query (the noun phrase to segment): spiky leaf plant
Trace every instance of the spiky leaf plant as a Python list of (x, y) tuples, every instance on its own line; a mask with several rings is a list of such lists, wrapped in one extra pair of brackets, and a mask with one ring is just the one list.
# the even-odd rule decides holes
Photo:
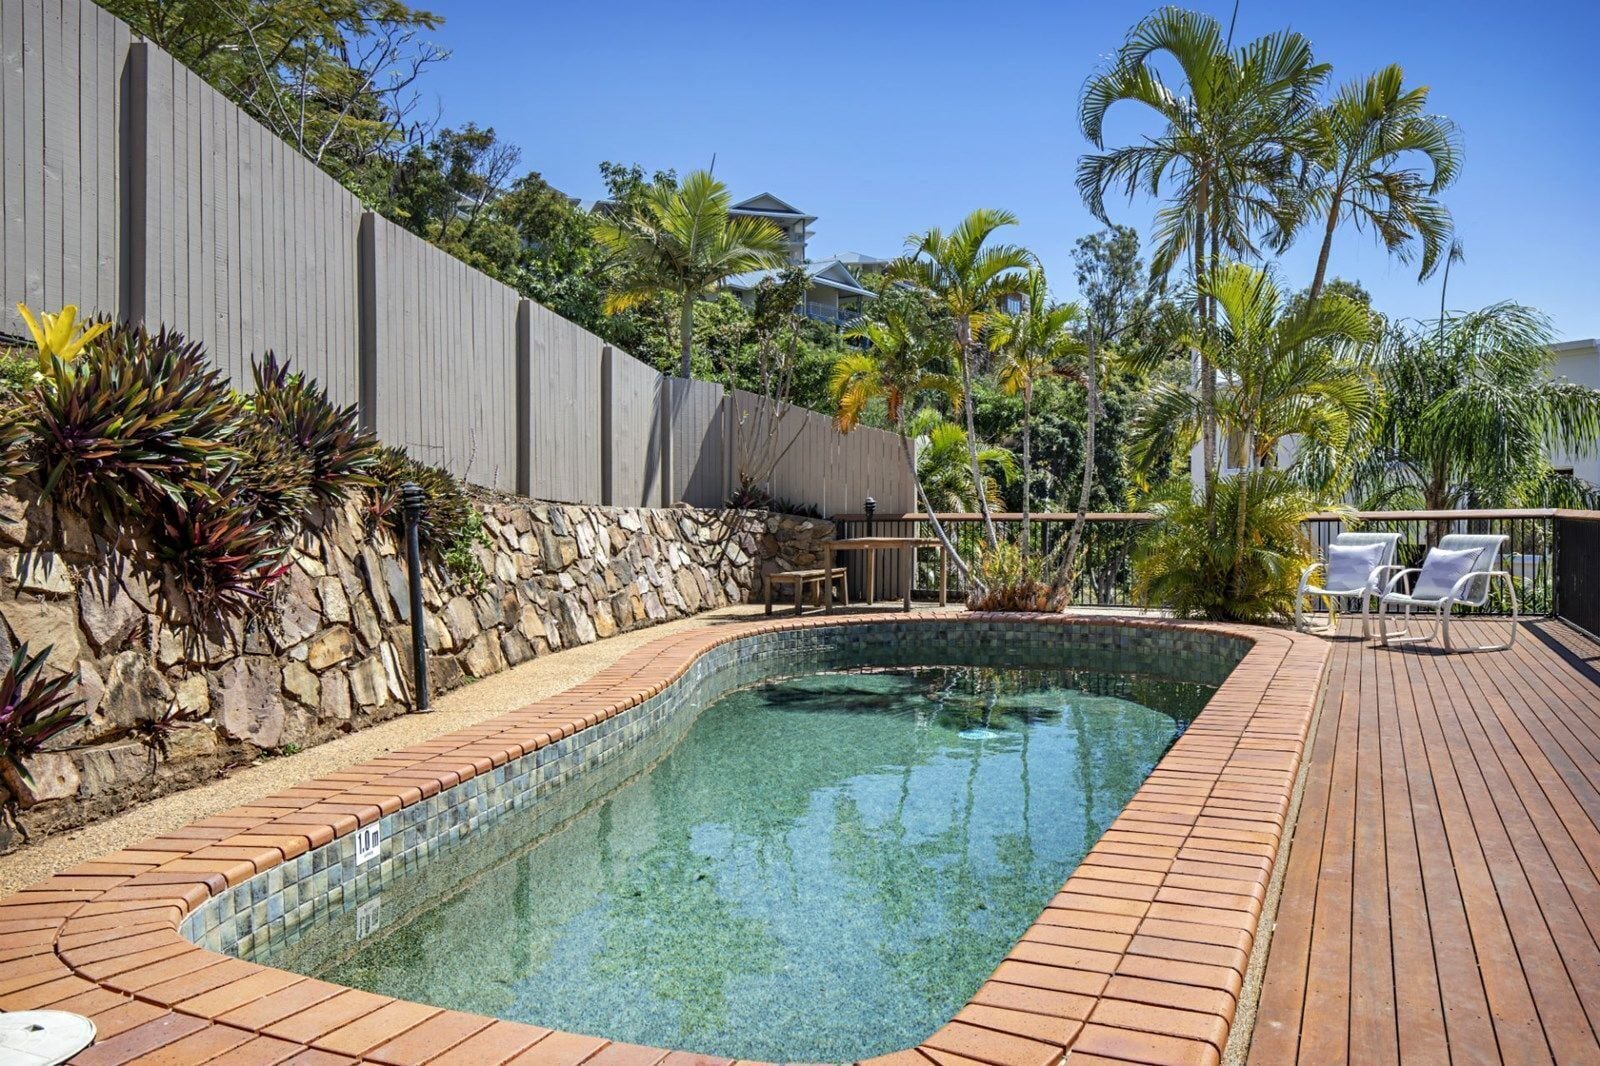
[(446, 471), (417, 462), (401, 449), (384, 446), (379, 448), (375, 474), (376, 483), (369, 496), (369, 517), (374, 522), (387, 522), (398, 535), (404, 535), (404, 517), (400, 502), (400, 486), (409, 481), (417, 484), (424, 490), (424, 508), (419, 524), (419, 539), (422, 549), (439, 560), (453, 579), (463, 587), (476, 588), (487, 577), (472, 550), (473, 545), (488, 542), (481, 516), (473, 505), (460, 482)]
[(361, 428), (355, 406), (339, 407), (332, 402), (320, 384), (300, 373), (291, 372), (289, 365), (270, 352), (253, 365), (255, 392), (249, 401), (253, 410), (275, 428), (310, 460), (311, 470), (310, 490), (322, 504), (339, 503), (355, 490), (375, 484), (371, 473), (377, 460), (377, 442), (372, 435)]
[(254, 501), (246, 497), (240, 487), (220, 477), (187, 496), (166, 499), (154, 517), (151, 541), (152, 560), (171, 574), (174, 582), (163, 592), (168, 612), (200, 626), (242, 618), (265, 602), (268, 588), (289, 568), (288, 545), (272, 526), (256, 518)]
[(285, 536), (291, 537), (304, 525), (314, 500), (314, 461), (310, 453), (298, 447), (282, 433), (276, 424), (256, 410), (251, 410), (243, 421), (236, 445), (244, 456), (232, 479), (246, 498), (254, 501), (257, 519), (271, 526)]
[[(1188, 483), (1178, 483), (1148, 507), (1158, 520), (1136, 547), (1133, 558), (1133, 592), (1137, 602), (1167, 608), (1179, 616), (1254, 623), (1281, 621), (1291, 617), (1299, 573), (1313, 560), (1312, 548), (1304, 531), (1303, 520), (1319, 509), (1317, 498), (1279, 469), (1260, 469), (1217, 481), (1214, 520), (1209, 520), (1204, 504), (1193, 497)], [(1236, 537), (1239, 529), (1245, 531), (1242, 545)]]
[(15, 652), (0, 682), (0, 756), (9, 762), (23, 782), (32, 784), (24, 759), (38, 753), (49, 740), (82, 721), (86, 716), (74, 712), (84, 702), (71, 695), (72, 675), (42, 676), (41, 671), (52, 649), (48, 647), (33, 656), (27, 644), (23, 643)]
[(53, 356), (37, 392), (37, 451), (44, 494), (100, 517), (108, 528), (117, 528), (161, 500), (182, 498), (189, 483), (205, 482), (234, 463), (240, 456), (231, 443), (243, 413), (220, 373), (208, 365), (202, 347), (169, 330), (150, 335), (141, 327), (118, 326), (93, 340), (86, 354), (69, 362)]

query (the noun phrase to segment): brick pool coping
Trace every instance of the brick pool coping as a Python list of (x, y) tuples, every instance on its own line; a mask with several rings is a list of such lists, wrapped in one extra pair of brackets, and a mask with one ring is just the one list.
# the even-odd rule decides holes
[(734, 640), (804, 628), (895, 622), (1021, 622), (1209, 631), (1250, 641), (1249, 650), (1022, 938), (957, 1016), (915, 1048), (870, 1060), (874, 1066), (1049, 1066), (1069, 1051), (1074, 1062), (1217, 1063), (1228, 1035), (1329, 654), (1322, 640), (1273, 629), (1107, 617), (896, 613), (733, 624), (689, 631), (648, 643), (565, 693), (261, 799), (82, 864), (0, 901), (0, 1010), (61, 1009), (91, 1016), (101, 1035), (74, 1063), (381, 1063), (390, 1066), (442, 1062), (617, 1066), (730, 1062), (724, 1059), (646, 1048), (392, 999), (206, 951), (179, 934), (181, 922), (207, 899), (372, 822), (616, 715), (667, 689), (705, 652)]

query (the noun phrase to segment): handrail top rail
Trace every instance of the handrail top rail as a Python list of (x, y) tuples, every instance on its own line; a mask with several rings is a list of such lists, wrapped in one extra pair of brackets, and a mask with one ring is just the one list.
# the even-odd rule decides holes
[[(1308, 521), (1331, 521), (1353, 518), (1364, 521), (1405, 521), (1428, 520), (1568, 518), (1600, 521), (1600, 510), (1556, 508), (1525, 508), (1521, 509), (1485, 509), (1333, 512), (1318, 513), (1308, 516)], [(1155, 516), (1148, 512), (1091, 512), (1083, 516), (1087, 522), (1140, 522), (1154, 520)], [(897, 522), (926, 521), (926, 513), (921, 511), (898, 514), (874, 514), (871, 520)], [(937, 512), (940, 522), (974, 522), (982, 520), (982, 515), (975, 512)], [(1041, 512), (1030, 515), (1030, 521), (1049, 522), (1072, 521), (1078, 516), (1073, 512)], [(832, 516), (832, 521), (867, 521), (869, 516), (864, 513), (840, 513)], [(1021, 521), (1021, 512), (991, 512), (991, 518), (997, 521)]]

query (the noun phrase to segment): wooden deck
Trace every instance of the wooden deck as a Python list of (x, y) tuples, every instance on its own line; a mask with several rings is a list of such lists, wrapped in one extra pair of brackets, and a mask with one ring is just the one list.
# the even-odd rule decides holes
[(1265, 1066), (1291, 1062), (1600, 1062), (1600, 646), (1562, 623), (1538, 621), (1525, 625), (1513, 650), (1471, 655), (1379, 648), (1350, 636), (1336, 640), (1263, 986), (1249, 1060)]

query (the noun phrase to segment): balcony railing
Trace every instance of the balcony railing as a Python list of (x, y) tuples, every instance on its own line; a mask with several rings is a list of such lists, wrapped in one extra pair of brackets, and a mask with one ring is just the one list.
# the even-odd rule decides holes
[(861, 317), (859, 311), (848, 309), (843, 309), (836, 306), (807, 302), (804, 308), (804, 313), (808, 318), (841, 327), (848, 327)]
[[(1351, 528), (1401, 533), (1397, 563), (1419, 566), (1428, 546), (1447, 533), (1504, 534), (1508, 539), (1500, 565), (1513, 576), (1523, 614), (1558, 615), (1593, 633), (1600, 633), (1600, 512), (1549, 509), (1357, 512)], [(1087, 515), (1081, 549), (1083, 561), (1072, 602), (1086, 606), (1132, 606), (1130, 559), (1135, 542), (1154, 517), (1141, 512)], [(1073, 514), (1046, 513), (1032, 515), (1029, 538), (1033, 552), (1049, 553), (1070, 533)], [(984, 534), (978, 514), (940, 514), (941, 521), (964, 557), (970, 558)], [(931, 525), (920, 515), (875, 516), (870, 530), (879, 535), (933, 536)], [(1346, 516), (1327, 514), (1309, 518), (1306, 533), (1320, 552), (1346, 524)], [(937, 596), (938, 570), (935, 553), (925, 552), (914, 571), (913, 596)], [(867, 534), (868, 518), (863, 514), (834, 515), (838, 537)], [(880, 567), (880, 592), (887, 597), (901, 594), (897, 567)], [(1019, 537), (1022, 516), (1009, 512), (993, 516), (1003, 536)], [(1493, 600), (1477, 613), (1493, 613), (1507, 606)], [(952, 568), (952, 591), (964, 593)]]

